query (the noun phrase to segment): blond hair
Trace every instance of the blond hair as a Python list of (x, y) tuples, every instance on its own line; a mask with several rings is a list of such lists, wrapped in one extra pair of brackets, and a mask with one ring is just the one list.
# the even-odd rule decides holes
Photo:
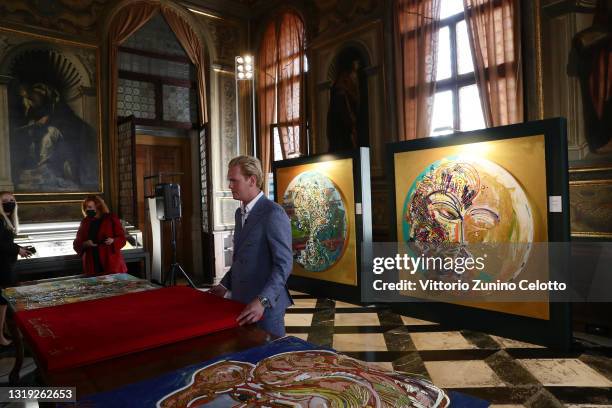
[[(19, 229), (18, 206), (16, 201), (15, 208), (12, 213), (10, 217), (6, 214), (4, 210), (2, 205), (0, 205), (0, 216), (9, 230), (11, 230), (14, 234), (18, 234)], [(11, 195), (14, 199), (14, 193), (7, 191), (0, 191), (0, 198), (5, 195)]]
[(255, 176), (256, 182), (257, 187), (261, 190), (263, 186), (263, 173), (261, 163), (257, 158), (250, 156), (243, 155), (234, 158), (228, 163), (228, 168), (231, 168), (235, 166), (239, 166), (241, 170), (242, 175), (246, 177)]
[(85, 198), (82, 202), (81, 207), (83, 216), (85, 217), (87, 216), (86, 211), (87, 202), (94, 202), (97, 211), (100, 215), (111, 213), (108, 207), (104, 201), (100, 196), (96, 195), (90, 195)]

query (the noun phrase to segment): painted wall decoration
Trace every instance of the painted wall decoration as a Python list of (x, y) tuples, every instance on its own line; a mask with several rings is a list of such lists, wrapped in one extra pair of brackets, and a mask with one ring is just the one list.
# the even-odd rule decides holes
[[(78, 407), (126, 406), (186, 407), (190, 406), (207, 407), (287, 406), (296, 407), (332, 406), (359, 407), (447, 407), (452, 402), (465, 403), (464, 396), (456, 393), (449, 395), (420, 376), (375, 368), (363, 362), (289, 336), (243, 352), (227, 355), (170, 373), (157, 378), (129, 385), (120, 389), (88, 397), (78, 402)], [(486, 406), (482, 400), (470, 399), (471, 406)]]
[[(517, 278), (530, 261), (531, 242), (542, 242), (548, 240), (546, 181), (546, 160), (544, 135), (530, 136), (394, 153), (395, 176), (397, 237), (399, 242), (413, 242), (416, 246), (455, 243), (462, 250), (472, 250), (469, 244), (516, 243), (502, 248), (505, 253), (499, 256), (503, 259), (500, 269), (496, 269), (494, 278), (506, 281)], [(548, 303), (527, 304), (516, 303), (470, 303), (471, 306), (546, 319), (548, 319)]]
[(8, 120), (8, 126), (0, 126), (0, 139), (10, 145), (10, 181), (15, 192), (21, 194), (102, 192), (100, 128), (98, 48), (93, 46), (60, 41), (44, 37), (35, 37), (11, 31), (0, 31), (0, 44), (5, 45), (0, 50), (0, 73), (10, 79), (7, 84), (2, 84), (8, 97), (0, 101), (0, 109)]
[(316, 171), (308, 171), (300, 174), (291, 181), (284, 194), (282, 203), (283, 207), (291, 219), (294, 257), (295, 261), (307, 271), (312, 272), (321, 272), (328, 269), (339, 260), (347, 243), (348, 221), (346, 215), (346, 205), (339, 190), (329, 178)]
[(278, 168), (275, 174), (278, 191), (277, 200), (285, 209), (291, 220), (293, 240), (294, 268), (294, 275), (357, 286), (357, 247), (355, 219), (355, 199), (353, 173), (353, 159), (347, 158)]

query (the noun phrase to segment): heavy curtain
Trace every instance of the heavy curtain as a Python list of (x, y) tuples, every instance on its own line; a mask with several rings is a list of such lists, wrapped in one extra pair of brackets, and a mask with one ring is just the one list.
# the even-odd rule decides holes
[(398, 89), (397, 88), (398, 126), (399, 140), (407, 140), (425, 137), (429, 137), (435, 90), (435, 81), (438, 35), (438, 26), (440, 11), (440, 0), (396, 0), (394, 4), (396, 47), (396, 70)]
[(304, 98), (305, 88), (305, 34), (303, 21), (298, 15), (290, 11), (285, 11), (269, 21), (263, 36), (257, 58), (259, 70), (258, 81), (259, 150), (261, 157), (263, 171), (266, 176), (271, 170), (271, 163), (274, 156), (274, 143), (273, 124), (278, 130), (283, 158), (298, 156), (306, 153), (305, 106)]
[(477, 84), (485, 121), (487, 127), (506, 125), (523, 121), (523, 99), (520, 36), (520, 13), (518, 0), (464, 0), (465, 14), (474, 63)]

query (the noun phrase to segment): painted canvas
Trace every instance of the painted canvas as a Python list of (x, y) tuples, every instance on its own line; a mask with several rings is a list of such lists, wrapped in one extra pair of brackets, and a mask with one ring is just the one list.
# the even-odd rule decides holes
[(101, 168), (98, 49), (94, 46), (61, 41), (39, 36), (34, 37), (16, 32), (2, 30), (0, 36), (0, 75), (11, 80), (5, 86), (8, 99), (0, 101), (0, 109), (4, 118), (8, 118), (8, 126), (0, 126), (0, 140), (10, 147), (10, 170), (12, 189), (19, 194), (45, 194), (56, 193), (77, 194), (102, 191)]
[(82, 278), (74, 278), (51, 281), (37, 284), (6, 288), (2, 291), (2, 295), (16, 312), (36, 309), (109, 297), (155, 289), (160, 287), (146, 280), (137, 278), (126, 273)]
[[(515, 243), (502, 248), (507, 252), (498, 256), (504, 259), (500, 269), (495, 270), (495, 277), (478, 276), (482, 279), (500, 279), (506, 281), (517, 278), (530, 260), (531, 243), (547, 241), (547, 216), (545, 135), (522, 137), (394, 153), (396, 203), (397, 241), (425, 246), (453, 244), (465, 251), (475, 247), (469, 244)], [(465, 303), (470, 306), (548, 319), (548, 304), (494, 303)]]
[[(76, 406), (91, 407), (114, 406), (118, 407), (141, 406), (172, 407), (249, 407), (253, 406), (296, 407), (332, 406), (337, 407), (448, 407), (450, 403), (467, 402), (458, 395), (456, 400), (424, 378), (416, 375), (378, 369), (366, 363), (328, 349), (324, 349), (294, 337), (286, 337), (243, 352), (224, 356), (171, 373), (155, 379), (138, 383), (113, 391), (92, 396), (79, 402)], [(483, 400), (471, 399), (472, 407), (488, 406)]]
[(289, 216), (292, 228), (294, 265), (293, 275), (357, 286), (357, 247), (355, 217), (355, 196), (353, 182), (353, 160), (349, 158), (277, 168), (276, 173), (278, 193), (277, 199)]
[(321, 272), (327, 270), (340, 259), (347, 242), (347, 232), (348, 222), (346, 214), (346, 205), (338, 188), (330, 178), (317, 171), (306, 171), (295, 177), (289, 184), (283, 196), (282, 206), (290, 217), (292, 229), (293, 247), (295, 261), (307, 271), (312, 272)]

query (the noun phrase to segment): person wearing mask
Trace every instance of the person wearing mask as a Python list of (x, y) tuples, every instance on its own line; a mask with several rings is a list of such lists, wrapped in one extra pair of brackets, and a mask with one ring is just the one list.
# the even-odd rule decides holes
[(98, 196), (87, 196), (82, 203), (82, 210), (84, 217), (80, 225), (76, 238), (73, 243), (74, 250), (82, 258), (84, 274), (92, 276), (106, 274), (127, 272), (127, 267), (121, 252), (126, 243), (125, 233), (118, 217), (110, 212), (102, 198)]
[[(32, 253), (26, 249), (14, 243), (14, 239), (18, 231), (19, 225), (18, 218), (17, 203), (13, 194), (9, 192), (4, 191), (0, 193), (0, 198), (2, 202), (0, 209), (0, 287), (4, 288), (17, 285), (18, 280), (15, 271), (15, 265), (18, 255), (24, 258), (30, 257)], [(4, 328), (6, 316), (7, 302), (3, 297), (0, 297), (0, 346), (7, 346), (12, 343), (4, 335)]]
[(285, 210), (278, 204), (266, 198), (262, 191), (263, 175), (259, 159), (249, 156), (239, 156), (230, 161), (228, 168), (229, 187), (235, 200), (240, 200), (241, 206), (235, 211), (235, 222), (233, 263), (230, 269), (223, 278), (220, 285), (213, 287), (210, 293), (223, 297), (230, 290), (232, 299), (247, 305), (237, 319), (239, 325), (257, 323), (258, 327), (276, 336), (284, 336), (285, 332), (284, 318), (287, 307), (293, 303), (286, 284), (293, 266), (291, 225)]

